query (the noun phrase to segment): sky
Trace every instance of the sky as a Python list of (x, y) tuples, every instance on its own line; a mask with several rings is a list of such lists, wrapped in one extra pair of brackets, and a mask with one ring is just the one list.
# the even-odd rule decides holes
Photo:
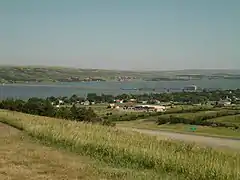
[(34, 65), (63, 66), (85, 68), (113, 69), (130, 70), (166, 70), (189, 69), (240, 69), (240, 0), (60, 0), (0, 0), (0, 64), (5, 65)]

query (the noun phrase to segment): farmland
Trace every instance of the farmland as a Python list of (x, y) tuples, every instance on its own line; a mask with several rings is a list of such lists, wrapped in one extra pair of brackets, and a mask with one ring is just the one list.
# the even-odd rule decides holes
[[(234, 151), (226, 150), (220, 151), (209, 148), (202, 148), (194, 144), (181, 143), (176, 141), (162, 140), (156, 137), (146, 135), (135, 132), (124, 132), (115, 128), (98, 125), (94, 125), (62, 120), (52, 118), (29, 115), (21, 113), (2, 110), (0, 113), (0, 121), (16, 127), (42, 143), (53, 146), (57, 146), (82, 156), (87, 156), (94, 160), (106, 163), (113, 168), (124, 169), (129, 169), (129, 171), (139, 172), (143, 170), (155, 172), (147, 179), (194, 179), (226, 179), (238, 179), (240, 175), (239, 168), (240, 154)], [(131, 179), (137, 179), (137, 177), (132, 176)], [(169, 173), (173, 177), (167, 177)], [(149, 176), (146, 175), (144, 179)]]
[[(151, 116), (143, 119), (139, 119), (135, 121), (125, 121), (117, 122), (117, 125), (123, 127), (128, 127), (148, 129), (157, 130), (166, 130), (170, 131), (186, 133), (195, 134), (199, 134), (211, 136), (217, 136), (235, 138), (240, 138), (240, 129), (239, 131), (240, 123), (240, 116), (238, 111), (234, 110), (227, 111), (224, 109), (214, 108), (209, 111), (201, 111), (193, 113), (189, 112), (190, 113), (169, 113), (168, 110), (165, 114), (156, 116)], [(235, 112), (236, 115), (227, 115)], [(215, 117), (218, 113), (219, 117)], [(194, 131), (192, 130), (193, 126), (195, 129)]]

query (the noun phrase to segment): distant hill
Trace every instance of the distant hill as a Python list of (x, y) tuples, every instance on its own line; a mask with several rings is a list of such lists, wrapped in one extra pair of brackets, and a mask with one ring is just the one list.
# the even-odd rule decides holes
[(211, 70), (213, 69), (205, 70), (187, 70), (165, 71), (134, 71), (114, 70), (92, 69), (71, 68), (65, 67), (58, 67), (36, 66), (0, 66), (0, 82), (11, 82), (15, 83), (20, 82), (54, 82), (85, 81), (98, 81), (119, 80), (148, 79), (153, 79), (166, 80), (171, 79), (177, 80), (177, 78), (181, 77), (195, 78), (212, 77), (216, 78), (216, 77), (239, 78), (240, 76), (240, 70)]

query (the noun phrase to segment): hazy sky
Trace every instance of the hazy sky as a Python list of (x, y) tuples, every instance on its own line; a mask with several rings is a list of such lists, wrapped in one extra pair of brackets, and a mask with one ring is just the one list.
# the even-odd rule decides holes
[(229, 68), (240, 69), (240, 0), (0, 0), (0, 64), (37, 65), (71, 66), (85, 68), (123, 69), (148, 70), (152, 69), (157, 70), (200, 68)]

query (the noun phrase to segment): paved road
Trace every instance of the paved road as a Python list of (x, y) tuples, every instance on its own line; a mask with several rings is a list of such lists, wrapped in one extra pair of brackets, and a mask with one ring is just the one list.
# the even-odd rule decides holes
[(171, 132), (156, 130), (137, 129), (135, 128), (122, 128), (125, 129), (131, 129), (131, 130), (146, 134), (153, 135), (160, 135), (159, 137), (163, 139), (172, 139), (190, 142), (194, 142), (198, 144), (201, 144), (206, 146), (226, 148), (237, 149), (240, 151), (240, 140), (229, 139), (223, 138), (212, 137), (202, 136), (198, 135), (186, 134)]

